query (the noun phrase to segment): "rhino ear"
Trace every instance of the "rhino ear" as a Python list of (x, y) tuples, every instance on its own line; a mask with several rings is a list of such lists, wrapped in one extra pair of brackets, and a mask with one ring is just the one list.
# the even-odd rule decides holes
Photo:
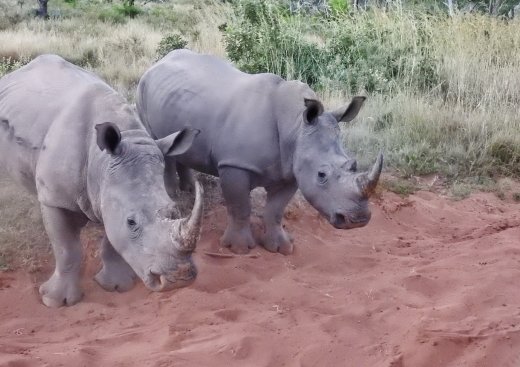
[(186, 128), (180, 131), (169, 135), (156, 141), (157, 144), (165, 156), (175, 156), (180, 155), (184, 153), (192, 146), (193, 142), (196, 137), (201, 131), (197, 129)]
[(304, 98), (304, 101), (306, 109), (303, 114), (304, 120), (307, 124), (313, 124), (314, 120), (323, 113), (324, 109), (324, 108), (321, 102), (317, 100)]
[(350, 103), (343, 106), (332, 112), (332, 113), (338, 122), (349, 122), (355, 118), (359, 112), (363, 105), (367, 97), (361, 96), (355, 96)]
[(118, 127), (114, 123), (110, 122), (106, 122), (101, 124), (97, 124), (95, 127), (97, 135), (97, 144), (102, 151), (105, 150), (111, 154), (118, 154), (120, 145), (121, 137), (120, 131)]

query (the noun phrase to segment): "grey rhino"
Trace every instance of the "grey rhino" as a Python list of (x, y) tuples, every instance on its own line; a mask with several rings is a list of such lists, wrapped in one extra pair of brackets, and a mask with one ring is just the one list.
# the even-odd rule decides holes
[(167, 159), (165, 177), (167, 188), (175, 183), (175, 170), (179, 175), (181, 188), (189, 187), (190, 175), (189, 168), (220, 177), (221, 187), (228, 211), (228, 226), (221, 240), (222, 245), (237, 253), (244, 253), (255, 245), (250, 226), (250, 189), (263, 186), (267, 192), (266, 206), (264, 216), (265, 231), (262, 243), (266, 250), (288, 254), (293, 251), (292, 242), (282, 227), (282, 216), (286, 206), (298, 188), (306, 199), (336, 228), (347, 229), (365, 226), (371, 218), (367, 200), (376, 187), (382, 167), (383, 159), (381, 153), (370, 172), (358, 173), (356, 161), (346, 154), (341, 144), (339, 122), (351, 121), (358, 113), (364, 102), (365, 97), (354, 97), (350, 103), (332, 112), (325, 112), (322, 104), (308, 85), (298, 81), (286, 81), (273, 74), (246, 74), (233, 67), (230, 63), (209, 55), (201, 55), (188, 50), (177, 50), (171, 52), (145, 72), (138, 85), (136, 102), (139, 115), (154, 137), (161, 138), (182, 127), (188, 122), (190, 127), (200, 129), (201, 133), (190, 150), (174, 159)]
[(164, 156), (174, 156), (185, 152), (191, 145), (198, 131), (188, 129), (168, 135), (159, 140), (152, 139), (140, 121), (134, 109), (110, 87), (96, 76), (54, 55), (42, 55), (20, 69), (0, 78), (0, 163), (4, 165), (11, 176), (38, 197), (45, 227), (53, 248), (56, 264), (54, 273), (39, 289), (44, 304), (50, 307), (76, 304), (82, 297), (80, 286), (81, 248), (79, 237), (81, 228), (89, 221), (104, 224), (105, 234), (101, 244), (102, 268), (94, 279), (107, 291), (127, 291), (133, 286), (136, 275), (154, 292), (189, 285), (197, 274), (191, 257), (200, 233), (202, 214), (202, 188), (196, 183), (196, 200), (189, 218), (179, 218), (178, 209), (168, 196), (164, 184)]

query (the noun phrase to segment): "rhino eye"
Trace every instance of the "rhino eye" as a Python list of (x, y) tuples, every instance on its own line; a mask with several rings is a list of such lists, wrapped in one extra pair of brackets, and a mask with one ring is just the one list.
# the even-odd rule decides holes
[(133, 218), (128, 218), (127, 221), (127, 225), (130, 227), (135, 227), (137, 223), (136, 222)]
[(323, 171), (319, 171), (318, 174), (318, 182), (322, 184), (326, 182), (327, 180), (327, 174), (324, 172)]

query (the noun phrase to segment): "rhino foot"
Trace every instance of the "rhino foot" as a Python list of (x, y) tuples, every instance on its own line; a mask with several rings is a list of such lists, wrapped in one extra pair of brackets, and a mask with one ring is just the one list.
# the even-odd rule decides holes
[(40, 286), (39, 292), (42, 297), (42, 302), (48, 307), (72, 306), (81, 300), (83, 296), (83, 293), (79, 285), (79, 278), (78, 278), (69, 274), (58, 275), (57, 273), (54, 273), (51, 278)]
[(255, 242), (250, 228), (248, 227), (245, 229), (239, 230), (231, 229), (228, 227), (223, 235), (220, 240), (222, 246), (228, 248), (234, 253), (239, 254), (244, 254), (248, 253), (251, 248), (257, 247)]
[(104, 264), (102, 269), (98, 272), (94, 278), (97, 283), (106, 291), (111, 291), (126, 292), (134, 287), (136, 275), (127, 263), (115, 263), (111, 262), (110, 265)]
[(293, 253), (294, 248), (293, 241), (289, 234), (281, 228), (277, 228), (276, 230), (267, 231), (262, 239), (262, 246), (267, 250), (271, 252), (278, 252), (284, 255), (288, 255)]

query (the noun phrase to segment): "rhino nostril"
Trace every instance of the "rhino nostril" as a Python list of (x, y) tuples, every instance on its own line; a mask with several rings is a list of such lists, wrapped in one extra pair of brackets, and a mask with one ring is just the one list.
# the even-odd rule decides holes
[(346, 222), (346, 218), (343, 214), (339, 213), (336, 213), (334, 217), (334, 224), (337, 226), (341, 226), (345, 225), (347, 221)]
[(357, 170), (357, 162), (358, 161), (354, 160), (352, 161), (351, 161), (348, 167), (349, 171), (354, 172), (358, 171)]
[(149, 276), (150, 287), (153, 288), (157, 288), (161, 286), (161, 284), (162, 284), (160, 275), (150, 271)]

